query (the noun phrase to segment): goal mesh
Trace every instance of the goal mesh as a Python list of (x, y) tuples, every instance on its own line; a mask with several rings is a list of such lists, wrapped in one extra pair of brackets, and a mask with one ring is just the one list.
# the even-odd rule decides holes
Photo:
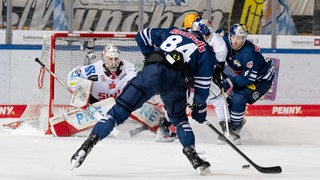
[[(144, 57), (141, 52), (134, 39), (135, 34), (123, 33), (57, 33), (44, 38), (42, 48), (42, 52), (40, 60), (51, 71), (63, 82), (67, 83), (68, 74), (74, 67), (91, 64), (101, 59), (103, 48), (108, 44), (113, 44), (117, 46), (120, 51), (120, 59), (124, 59), (135, 64), (138, 68), (142, 68)], [(40, 71), (38, 79), (38, 86), (34, 91), (25, 111), (20, 118), (20, 120), (33, 122), (40, 130), (47, 131), (47, 134), (50, 134), (48, 119), (51, 117), (59, 115), (73, 109), (70, 105), (71, 93), (40, 66)], [(89, 43), (95, 42), (93, 51), (97, 58), (93, 59), (87, 58), (88, 50), (85, 45)]]

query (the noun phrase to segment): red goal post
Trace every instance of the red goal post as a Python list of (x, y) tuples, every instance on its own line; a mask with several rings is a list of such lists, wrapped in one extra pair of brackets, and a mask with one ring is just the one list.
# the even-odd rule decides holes
[[(113, 44), (117, 46), (120, 51), (120, 59), (124, 59), (135, 64), (140, 69), (143, 65), (144, 57), (141, 52), (135, 41), (136, 33), (56, 33), (44, 38), (42, 49), (42, 53), (40, 59), (50, 71), (51, 71), (63, 82), (67, 83), (68, 74), (73, 68), (93, 63), (101, 59), (103, 48), (108, 44)], [(20, 118), (21, 121), (29, 121), (39, 129), (45, 131), (50, 135), (49, 118), (62, 114), (74, 108), (70, 106), (71, 95), (70, 92), (39, 66), (40, 70), (37, 85), (28, 104), (26, 109)], [(89, 52), (93, 52), (97, 58), (92, 59), (87, 56)]]

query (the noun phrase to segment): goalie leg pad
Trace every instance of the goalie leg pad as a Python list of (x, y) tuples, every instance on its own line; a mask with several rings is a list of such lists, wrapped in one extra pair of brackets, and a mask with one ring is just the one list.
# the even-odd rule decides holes
[(80, 109), (76, 109), (64, 114), (60, 115), (49, 119), (52, 133), (56, 136), (70, 136), (93, 127), (97, 121), (92, 117), (89, 115), (84, 111)]
[(164, 112), (158, 107), (149, 103), (144, 103), (142, 107), (133, 112), (132, 111), (132, 116), (137, 117), (132, 119), (134, 119), (146, 125), (150, 128), (153, 128), (159, 125), (160, 121), (161, 118), (164, 117)]

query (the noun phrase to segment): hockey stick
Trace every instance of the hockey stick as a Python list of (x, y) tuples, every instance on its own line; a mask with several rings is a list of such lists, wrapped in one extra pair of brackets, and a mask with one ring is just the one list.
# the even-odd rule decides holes
[(148, 126), (147, 125), (143, 125), (141, 126), (136, 128), (129, 131), (130, 137), (136, 136), (138, 134), (146, 130), (148, 130)]
[[(39, 59), (40, 58), (36, 58), (35, 61), (38, 63), (51, 75), (64, 87), (71, 93), (73, 93), (73, 90), (69, 87), (62, 81), (51, 71), (46, 67), (45, 68), (45, 64), (42, 63)], [(86, 108), (82, 108), (84, 109), (92, 116), (96, 119), (99, 120), (105, 118), (95, 109), (97, 108), (93, 107), (90, 103), (88, 103)]]
[(225, 140), (227, 144), (228, 144), (239, 154), (248, 162), (257, 170), (262, 173), (277, 174), (281, 173), (282, 172), (282, 168), (279, 166), (268, 167), (264, 167), (260, 166), (255, 163), (250, 159), (241, 151), (231, 142), (220, 132), (208, 121), (206, 121), (206, 123), (211, 129)]
[[(228, 116), (227, 111), (227, 99), (225, 95), (225, 91), (224, 88), (221, 88), (221, 92), (224, 99), (224, 103), (223, 107), (224, 105), (223, 109), (224, 107), (224, 112), (226, 127), (226, 135), (228, 136), (230, 135), (229, 130)], [(221, 72), (220, 76), (222, 80), (223, 78), (223, 76)]]

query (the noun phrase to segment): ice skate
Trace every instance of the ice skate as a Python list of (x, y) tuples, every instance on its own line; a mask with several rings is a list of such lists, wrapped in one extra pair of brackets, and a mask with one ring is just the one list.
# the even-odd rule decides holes
[[(239, 134), (240, 134), (240, 128), (238, 131), (234, 131), (231, 127), (231, 126), (230, 122), (228, 125), (229, 129), (229, 135), (226, 130), (226, 125), (225, 121), (221, 121), (220, 123), (219, 121), (219, 125), (220, 125), (224, 136), (231, 142), (235, 145), (240, 145), (241, 143), (240, 138), (241, 138)], [(219, 136), (218, 139), (217, 143), (218, 145), (222, 145), (226, 144), (226, 141), (224, 137), (223, 136)]]
[(176, 133), (171, 132), (170, 128), (171, 124), (167, 120), (163, 118), (164, 119), (161, 119), (159, 126), (156, 133), (155, 141), (158, 142), (173, 142), (176, 138)]
[(205, 161), (199, 157), (197, 153), (194, 148), (190, 147), (185, 147), (184, 149), (183, 147), (183, 152), (187, 157), (194, 169), (197, 169), (199, 172), (199, 174), (205, 176), (205, 175), (209, 175), (211, 174), (210, 167), (211, 166), (209, 162)]
[(92, 149), (94, 145), (98, 142), (99, 139), (97, 135), (93, 134), (90, 134), (90, 136), (88, 138), (81, 146), (72, 157), (71, 160), (71, 169), (80, 167), (83, 162)]

